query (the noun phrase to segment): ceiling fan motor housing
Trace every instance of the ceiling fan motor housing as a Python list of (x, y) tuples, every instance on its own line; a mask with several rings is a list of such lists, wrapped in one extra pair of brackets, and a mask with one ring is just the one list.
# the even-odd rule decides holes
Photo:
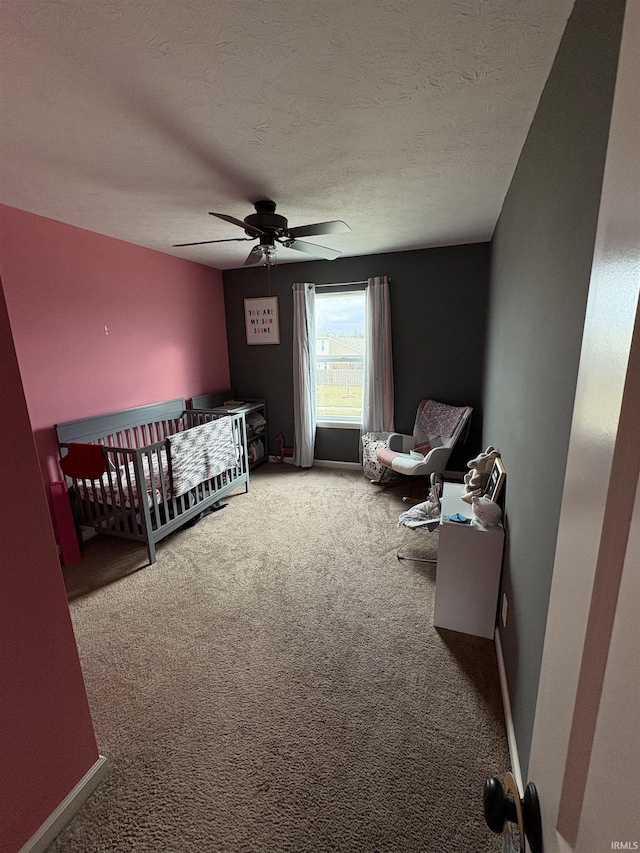
[[(288, 223), (286, 218), (275, 213), (276, 206), (275, 202), (268, 200), (262, 200), (255, 203), (256, 213), (248, 216), (244, 218), (244, 222), (248, 225), (266, 232), (271, 232), (270, 237), (279, 236), (287, 231)], [(254, 236), (251, 232), (245, 231), (250, 236)]]

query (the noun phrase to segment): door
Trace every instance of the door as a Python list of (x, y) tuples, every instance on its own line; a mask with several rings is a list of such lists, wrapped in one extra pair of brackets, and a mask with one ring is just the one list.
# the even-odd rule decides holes
[(640, 467), (640, 320), (638, 316), (638, 293), (640, 286), (640, 114), (636, 84), (640, 76), (640, 2), (628, 0), (623, 32), (571, 434), (528, 776), (537, 786), (541, 804), (545, 853), (576, 851), (582, 853), (640, 849), (640, 541), (640, 500), (637, 481)]

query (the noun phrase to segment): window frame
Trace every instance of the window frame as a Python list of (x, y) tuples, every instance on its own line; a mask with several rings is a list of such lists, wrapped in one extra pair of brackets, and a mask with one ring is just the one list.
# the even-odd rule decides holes
[[(323, 429), (362, 429), (362, 408), (359, 419), (350, 418), (342, 418), (338, 415), (331, 418), (321, 418), (317, 416), (317, 386), (316, 389), (316, 426)], [(335, 295), (343, 293), (352, 293), (358, 291), (366, 291), (368, 282), (364, 282), (343, 283), (316, 285), (315, 289), (316, 299), (318, 296)], [(366, 347), (366, 317), (364, 330), (365, 338), (365, 349)], [(363, 371), (364, 367), (365, 352), (362, 356)], [(316, 371), (318, 353), (316, 351)], [(366, 300), (365, 302), (365, 312), (366, 310)], [(317, 343), (317, 333), (315, 339)]]

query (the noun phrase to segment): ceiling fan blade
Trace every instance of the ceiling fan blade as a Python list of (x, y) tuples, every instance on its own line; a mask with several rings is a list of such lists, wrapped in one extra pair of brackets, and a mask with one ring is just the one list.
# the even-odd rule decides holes
[(253, 240), (253, 237), (247, 237), (243, 238), (232, 238), (212, 240), (192, 242), (188, 243), (178, 244), (173, 244), (173, 247), (180, 247), (200, 245), (212, 243), (228, 242), (235, 241), (244, 241)]
[(255, 264), (259, 262), (262, 258), (262, 248), (260, 245), (256, 245), (250, 252), (244, 264), (246, 266)]
[(287, 233), (294, 237), (312, 236), (326, 234), (346, 233), (351, 231), (350, 227), (343, 221), (338, 220), (334, 221), (312, 224), (288, 229)]
[(249, 233), (254, 235), (256, 237), (260, 236), (266, 232), (254, 226), (248, 224), (243, 221), (229, 215), (213, 212), (209, 212), (209, 214), (218, 218), (236, 225), (242, 228)]
[(314, 244), (296, 240), (287, 240), (282, 242), (285, 247), (293, 249), (307, 253), (323, 259), (331, 260), (335, 259), (341, 255), (341, 252), (336, 250)]

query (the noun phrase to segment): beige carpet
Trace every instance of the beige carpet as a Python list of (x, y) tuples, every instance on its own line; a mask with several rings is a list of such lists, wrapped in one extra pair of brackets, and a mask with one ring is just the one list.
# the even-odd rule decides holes
[(482, 791), (486, 776), (502, 776), (509, 767), (494, 650), (491, 641), (432, 628), (435, 566), (396, 560), (397, 546), (415, 544), (422, 556), (437, 548), (437, 534), (420, 534), (397, 527), (402, 489), (376, 489), (360, 473), (325, 469), (301, 470), (270, 464), (255, 470), (250, 493), (231, 496), (229, 506), (159, 544), (157, 564), (145, 568), (145, 549), (123, 541), (98, 537), (87, 544), (83, 561), (65, 570), (72, 614), (100, 750), (110, 762), (109, 776), (52, 846), (53, 853), (99, 853), (103, 851), (170, 853), (322, 853), (326, 851), (381, 853), (490, 853), (501, 846), (483, 822)]

